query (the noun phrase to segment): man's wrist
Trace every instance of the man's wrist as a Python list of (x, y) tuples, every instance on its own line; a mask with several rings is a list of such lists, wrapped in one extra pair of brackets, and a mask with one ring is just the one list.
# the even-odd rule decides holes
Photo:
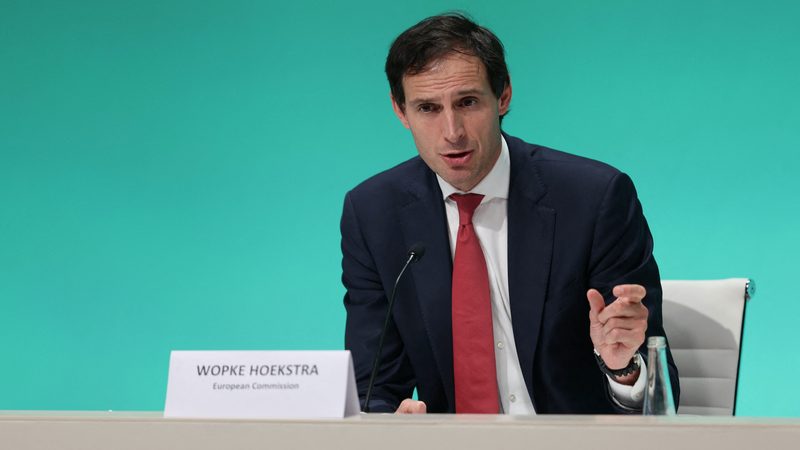
[(644, 357), (640, 355), (641, 366), (639, 371), (633, 374), (629, 375), (630, 379), (615, 379), (606, 375), (607, 386), (613, 401), (627, 413), (640, 413), (642, 408), (644, 395), (646, 389), (647, 377), (647, 365)]
[(637, 369), (637, 370), (630, 374), (625, 376), (611, 378), (616, 383), (622, 385), (631, 386), (635, 384), (640, 376), (641, 372), (641, 369)]
[(612, 369), (608, 367), (597, 350), (595, 348), (594, 353), (598, 366), (602, 372), (616, 381), (625, 384), (629, 384), (624, 382), (628, 380), (634, 381), (637, 379), (633, 375), (638, 375), (641, 365), (640, 355), (636, 352), (625, 367), (618, 369)]

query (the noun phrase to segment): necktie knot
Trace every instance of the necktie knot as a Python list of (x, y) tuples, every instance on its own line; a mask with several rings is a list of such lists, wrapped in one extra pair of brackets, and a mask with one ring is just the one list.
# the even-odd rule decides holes
[(456, 202), (459, 212), (460, 225), (466, 225), (471, 223), (475, 211), (483, 199), (484, 195), (478, 194), (453, 194), (449, 197)]

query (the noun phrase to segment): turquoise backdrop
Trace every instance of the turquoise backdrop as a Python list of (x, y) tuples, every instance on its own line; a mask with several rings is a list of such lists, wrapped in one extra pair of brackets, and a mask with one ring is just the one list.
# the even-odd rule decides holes
[(791, 350), (800, 312), (796, 273), (800, 251), (800, 178), (800, 3), (793, 1), (670, 0), (465, 2), (424, 0), (393, 1), (112, 1), (0, 0), (0, 409), (157, 410), (163, 408), (169, 352), (173, 349), (342, 349), (343, 315), (338, 224), (344, 192), (365, 178), (416, 154), (411, 137), (393, 116), (381, 66), (394, 35), (426, 16), (459, 8), (496, 32), (506, 45), (514, 89), (512, 108), (503, 128), (528, 140), (609, 162), (633, 176), (654, 235), (663, 278), (753, 277), (759, 291), (748, 307), (739, 393), (739, 415), (800, 416), (800, 352)]

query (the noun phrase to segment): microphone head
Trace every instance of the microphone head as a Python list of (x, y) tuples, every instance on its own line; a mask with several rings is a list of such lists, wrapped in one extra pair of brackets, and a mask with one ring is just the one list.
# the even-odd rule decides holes
[(408, 254), (411, 258), (411, 263), (416, 262), (420, 260), (424, 256), (425, 252), (425, 247), (423, 243), (418, 242), (412, 245), (409, 250)]

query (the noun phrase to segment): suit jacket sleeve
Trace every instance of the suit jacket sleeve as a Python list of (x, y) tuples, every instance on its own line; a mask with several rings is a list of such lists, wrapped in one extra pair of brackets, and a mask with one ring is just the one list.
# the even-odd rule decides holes
[[(629, 177), (623, 173), (618, 173), (610, 182), (602, 200), (595, 226), (592, 249), (589, 260), (589, 286), (594, 287), (602, 292), (608, 304), (614, 300), (612, 290), (615, 285), (632, 283), (645, 285), (647, 294), (642, 303), (649, 309), (647, 336), (665, 336), (662, 320), (662, 292), (658, 268), (653, 255), (653, 240), (633, 184)], [(668, 348), (668, 362), (674, 397), (677, 406), (679, 394), (678, 372)], [(639, 351), (643, 356), (647, 357), (646, 339)], [(621, 407), (621, 412), (637, 412), (627, 410)]]

